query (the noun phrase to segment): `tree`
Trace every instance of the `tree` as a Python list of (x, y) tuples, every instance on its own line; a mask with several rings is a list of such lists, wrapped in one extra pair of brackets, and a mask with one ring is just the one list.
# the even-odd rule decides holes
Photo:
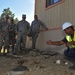
[(19, 18), (15, 18), (14, 21), (15, 24), (17, 24), (19, 20), (17, 19)]
[(1, 19), (4, 19), (5, 15), (9, 15), (10, 19), (11, 17), (14, 18), (15, 14), (11, 12), (13, 11), (10, 11), (10, 8), (5, 8), (7, 9), (4, 9), (2, 14), (1, 15)]
[(3, 12), (0, 17), (0, 20), (3, 20), (6, 14), (7, 15), (11, 18), (9, 19), (13, 18), (14, 20), (14, 22), (16, 25), (18, 21), (18, 18), (16, 18), (14, 19), (15, 15), (10, 9), (11, 8), (7, 8), (3, 10)]

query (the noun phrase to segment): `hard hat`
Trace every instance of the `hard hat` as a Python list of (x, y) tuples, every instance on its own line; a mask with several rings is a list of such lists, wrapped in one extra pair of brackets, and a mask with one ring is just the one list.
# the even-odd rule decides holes
[(73, 25), (69, 22), (65, 22), (62, 26), (62, 28), (63, 30)]

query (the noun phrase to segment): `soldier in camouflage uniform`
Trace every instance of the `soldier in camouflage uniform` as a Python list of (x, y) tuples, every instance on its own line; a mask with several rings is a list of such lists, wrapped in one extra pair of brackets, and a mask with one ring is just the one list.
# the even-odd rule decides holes
[(14, 24), (14, 19), (12, 17), (10, 20), (10, 24), (8, 28), (9, 30), (9, 42), (12, 47), (12, 52), (14, 49), (14, 45), (16, 41), (16, 37), (15, 39), (16, 35), (16, 24)]
[(1, 20), (0, 22), (0, 52), (1, 54), (1, 50), (3, 45), (3, 38), (2, 27)]
[(36, 14), (34, 17), (34, 21), (32, 21), (31, 25), (30, 32), (32, 36), (32, 49), (36, 50), (34, 49), (36, 49), (35, 43), (36, 45), (36, 41), (38, 37), (40, 30), (40, 26), (41, 26), (47, 30), (48, 29), (42, 21), (38, 20), (38, 16)]
[[(17, 37), (16, 42), (14, 48), (14, 53), (16, 53), (20, 51), (20, 47), (22, 46), (23, 51), (26, 47), (26, 38), (28, 34), (29, 28), (30, 30), (30, 25), (26, 20), (26, 15), (23, 14), (22, 16), (22, 20), (18, 22), (16, 29), (17, 27), (16, 31), (17, 29)], [(22, 45), (21, 46), (21, 44), (22, 44)]]
[(9, 16), (7, 14), (5, 17), (5, 20), (1, 21), (1, 28), (3, 39), (2, 41), (4, 42), (4, 48), (8, 50), (9, 53), (9, 35), (8, 28), (9, 24), (8, 19), (9, 21)]

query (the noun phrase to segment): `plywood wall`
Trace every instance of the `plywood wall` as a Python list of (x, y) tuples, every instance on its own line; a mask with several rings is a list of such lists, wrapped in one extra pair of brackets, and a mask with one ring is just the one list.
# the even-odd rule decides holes
[[(50, 39), (53, 40), (59, 40), (63, 39), (64, 35), (64, 33), (61, 28), (62, 24), (67, 21), (71, 22), (74, 26), (75, 24), (75, 0), (65, 0), (61, 3), (52, 7), (48, 8), (49, 9), (45, 8), (45, 3), (46, 5), (45, 0), (35, 0), (35, 14), (37, 14), (40, 20), (42, 20), (46, 25), (49, 29), (48, 31), (41, 32), (38, 39), (37, 43), (37, 47), (42, 49), (48, 48), (46, 47), (51, 47), (47, 45), (46, 42), (46, 41)], [(43, 48), (42, 47), (43, 45)]]

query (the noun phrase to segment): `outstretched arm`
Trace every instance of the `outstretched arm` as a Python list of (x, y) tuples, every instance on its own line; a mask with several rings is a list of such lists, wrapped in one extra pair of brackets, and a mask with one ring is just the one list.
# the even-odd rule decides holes
[(59, 46), (65, 44), (63, 41), (52, 41), (50, 40), (46, 42), (48, 45), (52, 45)]
[(41, 26), (47, 30), (48, 30), (47, 26), (41, 21), (39, 20)]

